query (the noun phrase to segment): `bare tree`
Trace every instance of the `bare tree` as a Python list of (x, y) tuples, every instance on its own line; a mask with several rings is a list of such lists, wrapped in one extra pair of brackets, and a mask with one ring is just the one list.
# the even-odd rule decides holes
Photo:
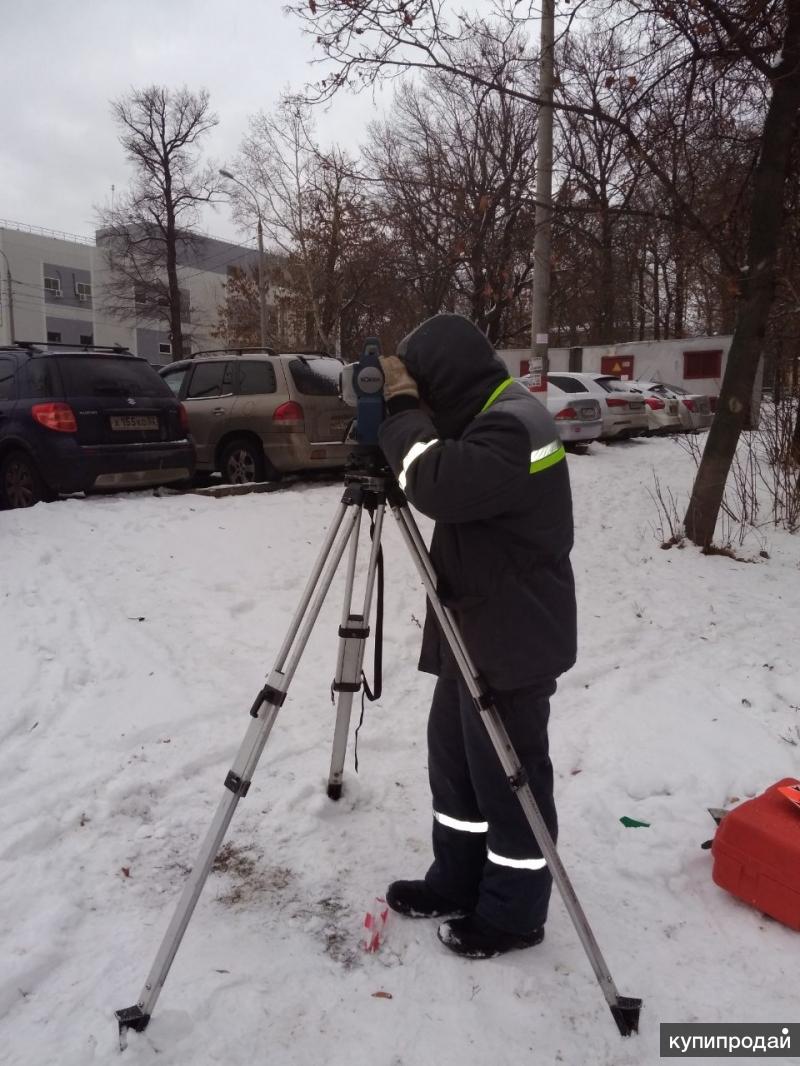
[[(337, 147), (324, 152), (317, 143), (309, 108), (296, 98), (287, 95), (271, 113), (259, 113), (250, 119), (250, 129), (241, 149), (238, 166), (259, 198), (264, 229), (272, 248), (285, 256), (284, 289), (300, 297), (313, 323), (312, 343), (320, 343), (326, 352), (340, 352), (342, 322), (368, 282), (368, 267), (363, 274), (354, 273), (352, 265), (359, 260), (358, 245), (369, 237), (370, 222), (364, 196), (354, 172), (354, 161)], [(249, 206), (242, 200), (239, 210), (245, 215)]]
[(129, 94), (112, 103), (112, 114), (121, 131), (120, 140), (135, 171), (131, 187), (112, 209), (101, 212), (101, 240), (107, 256), (110, 276), (102, 298), (108, 312), (120, 318), (138, 317), (166, 321), (170, 333), (173, 359), (181, 359), (184, 353), (183, 322), (189, 317), (188, 294), (181, 290), (178, 269), (179, 250), (191, 244), (198, 219), (198, 205), (212, 201), (220, 186), (214, 166), (200, 164), (197, 144), (219, 121), (210, 109), (208, 92), (152, 86)]
[[(687, 533), (694, 542), (705, 546), (712, 540), (728, 474), (741, 431), (747, 422), (752, 392), (775, 288), (775, 272), (784, 211), (786, 178), (800, 110), (800, 0), (694, 0), (690, 5), (667, 0), (608, 0), (571, 6), (595, 13), (595, 32), (602, 29), (602, 14), (622, 25), (648, 71), (624, 115), (611, 113), (603, 104), (571, 101), (556, 93), (555, 109), (600, 120), (624, 133), (628, 146), (660, 184), (662, 193), (689, 228), (713, 241), (713, 230), (670, 174), (647, 132), (649, 102), (678, 71), (690, 72), (690, 84), (704, 83), (708, 93), (734, 91), (744, 83), (752, 87), (751, 104), (761, 95), (759, 149), (747, 219), (747, 259), (743, 265), (722, 248), (723, 269), (735, 280), (738, 301), (736, 323), (715, 421), (697, 474), (686, 519)], [(537, 97), (520, 84), (519, 63), (511, 52), (500, 69), (488, 73), (460, 60), (458, 47), (465, 39), (489, 32), (506, 44), (532, 16), (528, 6), (502, 0), (495, 8), (502, 16), (492, 28), (482, 16), (461, 13), (448, 20), (443, 0), (358, 0), (315, 0), (307, 6), (299, 1), (288, 6), (305, 22), (334, 70), (318, 85), (318, 94), (326, 98), (343, 88), (357, 88), (402, 69), (434, 69), (538, 105)]]
[[(408, 84), (396, 94), (388, 121), (371, 126), (366, 168), (383, 183), (378, 198), (388, 230), (392, 235), (399, 276), (420, 316), (429, 315), (446, 308), (462, 310), (496, 343), (520, 329), (512, 314), (521, 292), (531, 287), (533, 214), (529, 191), (536, 163), (530, 147), (535, 139), (535, 113), (510, 98), (489, 95), (481, 89), (440, 74), (428, 74), (420, 88)], [(470, 45), (480, 62), (488, 63), (491, 56), (477, 43)]]

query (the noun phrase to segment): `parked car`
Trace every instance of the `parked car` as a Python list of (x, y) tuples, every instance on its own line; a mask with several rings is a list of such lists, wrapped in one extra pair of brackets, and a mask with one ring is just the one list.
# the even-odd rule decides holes
[(519, 380), (544, 403), (556, 422), (560, 436), (565, 445), (585, 446), (600, 437), (603, 426), (601, 407), (599, 401), (589, 396), (577, 399), (549, 381), (546, 394), (538, 391), (539, 379), (537, 375), (523, 375)]
[(122, 349), (21, 344), (0, 349), (0, 503), (11, 508), (29, 506), (57, 495), (84, 491), (161, 485), (192, 478), (195, 468), (194, 446), (189, 438), (186, 412), (148, 362)]
[(716, 397), (701, 394), (691, 393), (681, 387), (658, 382), (636, 382), (635, 384), (655, 396), (677, 401), (681, 423), (681, 428), (685, 431), (697, 431), (709, 428), (713, 420)]
[[(611, 390), (640, 394), (644, 400), (648, 421), (648, 435), (663, 435), (683, 431), (683, 425), (680, 408), (682, 404), (678, 398), (669, 395), (657, 387), (652, 387), (650, 383), (617, 379), (608, 383)], [(618, 380), (619, 384), (614, 383)]]
[(599, 402), (602, 414), (603, 427), (600, 439), (623, 439), (646, 434), (648, 427), (647, 409), (641, 394), (615, 390), (620, 380), (611, 375), (560, 371), (548, 373), (548, 384), (555, 386), (575, 400), (594, 398)]
[(262, 349), (227, 349), (200, 353), (162, 368), (160, 375), (173, 394), (184, 403), (197, 452), (197, 469), (208, 473), (218, 471), (228, 483), (244, 483), (276, 479), (286, 472), (343, 467), (351, 446), (345, 441), (355, 413), (339, 397), (338, 389), (342, 363), (333, 357), (316, 354), (278, 353)]

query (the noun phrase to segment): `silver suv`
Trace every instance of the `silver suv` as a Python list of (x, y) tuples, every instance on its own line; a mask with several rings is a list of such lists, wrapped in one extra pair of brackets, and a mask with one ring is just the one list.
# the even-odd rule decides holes
[(198, 472), (221, 472), (223, 479), (234, 484), (276, 479), (286, 472), (343, 467), (350, 447), (345, 442), (355, 412), (339, 398), (338, 387), (342, 362), (329, 356), (272, 352), (268, 350), (235, 349), (196, 353), (192, 358), (166, 365), (159, 373), (188, 412), (189, 428), (196, 447)]

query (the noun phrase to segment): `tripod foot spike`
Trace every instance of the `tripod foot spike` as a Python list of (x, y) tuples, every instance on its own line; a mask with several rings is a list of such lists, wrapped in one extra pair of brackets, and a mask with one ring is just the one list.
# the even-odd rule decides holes
[(343, 787), (341, 783), (327, 785), (327, 794), (330, 799), (334, 801), (338, 801), (341, 798)]
[(639, 1018), (642, 1000), (637, 998), (617, 996), (616, 1003), (610, 1007), (614, 1019), (622, 1036), (629, 1036), (638, 1032)]
[(130, 1007), (118, 1010), (115, 1013), (119, 1027), (120, 1050), (125, 1050), (127, 1043), (126, 1035), (127, 1031), (131, 1029), (140, 1033), (145, 1030), (150, 1020), (150, 1015), (144, 1012), (139, 1005)]

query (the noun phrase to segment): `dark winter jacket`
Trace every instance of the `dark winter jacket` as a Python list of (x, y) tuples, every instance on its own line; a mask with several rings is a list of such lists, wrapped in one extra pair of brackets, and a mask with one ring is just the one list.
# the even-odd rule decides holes
[[(422, 406), (406, 396), (394, 399), (380, 431), (380, 446), (412, 505), (436, 522), (430, 550), (442, 600), (454, 610), (469, 652), (489, 687), (499, 690), (514, 689), (556, 677), (574, 665), (576, 650), (576, 613), (573, 574), (568, 556), (573, 544), (572, 502), (566, 459), (553, 419), (539, 401), (512, 379), (484, 335), (465, 317), (450, 314), (433, 316), (404, 339), (397, 352), (418, 384)], [(420, 670), (447, 676), (455, 675), (455, 665), (429, 605), (423, 636)]]

